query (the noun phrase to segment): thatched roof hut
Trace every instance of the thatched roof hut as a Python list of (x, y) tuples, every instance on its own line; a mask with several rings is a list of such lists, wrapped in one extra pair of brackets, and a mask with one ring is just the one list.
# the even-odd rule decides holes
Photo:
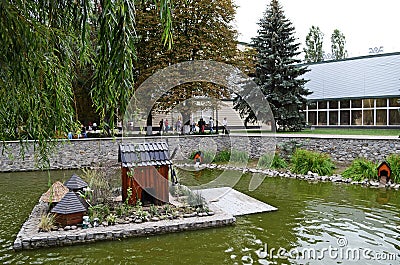
[(69, 189), (65, 186), (59, 181), (54, 182), (47, 192), (43, 193), (40, 199), (40, 201), (44, 202), (49, 203), (49, 202), (56, 203), (60, 202), (63, 197), (69, 192)]

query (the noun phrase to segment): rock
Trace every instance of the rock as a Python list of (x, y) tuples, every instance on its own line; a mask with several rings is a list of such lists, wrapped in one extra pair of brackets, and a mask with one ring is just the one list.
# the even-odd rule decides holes
[(71, 225), (71, 230), (76, 230), (77, 228), (76, 224), (75, 226), (74, 224), (72, 227)]
[(159, 218), (155, 216), (156, 217), (152, 217), (151, 220), (152, 221), (160, 221), (160, 218)]
[(64, 229), (66, 231), (71, 230), (71, 226), (65, 226)]

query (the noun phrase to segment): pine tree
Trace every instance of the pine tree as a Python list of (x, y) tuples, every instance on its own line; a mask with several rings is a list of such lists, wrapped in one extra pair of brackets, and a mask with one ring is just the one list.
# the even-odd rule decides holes
[[(294, 28), (291, 23), (285, 16), (283, 11), (277, 0), (272, 0), (270, 5), (265, 13), (265, 17), (260, 20), (259, 25), (258, 36), (253, 39), (253, 45), (257, 51), (256, 82), (268, 100), (273, 113), (276, 124), (279, 131), (298, 131), (305, 127), (305, 119), (301, 112), (306, 102), (305, 96), (311, 93), (303, 87), (307, 81), (300, 77), (309, 70), (297, 64), (301, 62), (298, 58), (297, 60), (299, 45), (294, 36)], [(247, 122), (255, 122), (257, 118), (245, 102), (239, 96), (235, 101), (235, 109), (239, 110), (242, 117), (245, 117)]]

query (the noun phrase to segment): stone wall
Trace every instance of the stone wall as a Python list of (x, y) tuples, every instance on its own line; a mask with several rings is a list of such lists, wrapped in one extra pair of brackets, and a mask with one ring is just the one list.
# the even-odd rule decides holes
[[(276, 137), (266, 136), (262, 137), (256, 136), (232, 135), (208, 136), (200, 136), (140, 137), (123, 138), (81, 139), (60, 141), (51, 152), (50, 159), (50, 169), (69, 169), (104, 165), (113, 166), (118, 166), (118, 146), (122, 143), (131, 143), (147, 141), (165, 141), (169, 144), (171, 154), (175, 153), (176, 158), (187, 158), (194, 150), (210, 150), (219, 151), (225, 149), (247, 150), (252, 158), (256, 158), (268, 151), (274, 151), (276, 146), (281, 147), (297, 144), (306, 149), (329, 154), (335, 161), (349, 162), (358, 157), (365, 157), (372, 160), (381, 161), (390, 153), (400, 153), (400, 139), (395, 138), (379, 139), (375, 138), (369, 139), (345, 138), (323, 138), (280, 135)], [(0, 171), (4, 172), (15, 171), (29, 171), (36, 170), (38, 162), (33, 150), (33, 142), (29, 143), (23, 159), (20, 155), (20, 142), (5, 142), (0, 159)]]

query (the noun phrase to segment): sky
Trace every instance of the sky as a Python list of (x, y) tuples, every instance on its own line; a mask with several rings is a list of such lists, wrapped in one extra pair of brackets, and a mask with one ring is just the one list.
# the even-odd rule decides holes
[[(282, 7), (285, 15), (292, 23), (296, 31), (295, 35), (299, 42), (303, 44), (312, 25), (318, 26), (324, 34), (323, 49), (326, 53), (330, 53), (330, 39), (334, 29), (338, 29), (346, 36), (346, 43), (345, 47), (348, 52), (348, 57), (371, 55), (370, 50), (381, 50), (385, 53), (394, 52), (400, 52), (400, 0), (377, 0), (373, 1), (369, 0), (278, 0)], [(238, 7), (235, 24), (239, 33), (239, 41), (250, 43), (252, 37), (256, 36), (258, 27), (257, 23), (263, 15), (272, 0), (234, 0)]]

